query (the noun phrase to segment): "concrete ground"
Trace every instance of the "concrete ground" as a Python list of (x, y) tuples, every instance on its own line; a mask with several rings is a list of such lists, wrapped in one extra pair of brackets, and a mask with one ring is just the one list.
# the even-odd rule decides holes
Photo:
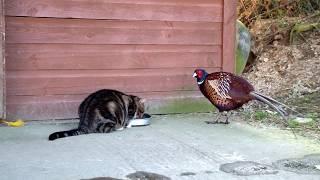
[[(76, 121), (65, 123), (30, 123), (21, 128), (0, 127), (0, 180), (7, 180), (45, 180), (62, 180), (85, 179), (110, 179), (114, 178), (125, 179), (139, 179), (138, 176), (161, 177), (163, 178), (139, 178), (143, 179), (210, 179), (214, 180), (255, 179), (267, 179), (274, 180), (287, 179), (320, 180), (319, 168), (320, 162), (320, 156), (316, 155), (319, 161), (313, 160), (316, 164), (310, 166), (313, 171), (305, 173), (297, 173), (275, 168), (272, 164), (279, 160), (290, 158), (299, 158), (311, 154), (320, 154), (320, 144), (301, 137), (295, 139), (290, 131), (283, 131), (276, 129), (258, 129), (236, 122), (232, 122), (228, 125), (209, 125), (203, 122), (214, 118), (209, 114), (189, 114), (185, 115), (154, 116), (150, 126), (142, 127), (135, 127), (108, 134), (94, 134), (65, 138), (54, 141), (47, 140), (49, 134), (56, 131), (67, 130), (77, 126)], [(238, 161), (253, 161), (261, 164), (256, 167), (246, 166), (230, 169), (229, 164)], [(159, 174), (145, 174), (141, 173), (131, 174), (138, 171), (142, 171)], [(254, 173), (241, 174), (240, 170)], [(298, 167), (295, 163), (294, 168), (305, 168), (305, 165)], [(251, 175), (258, 172), (263, 172), (259, 175)], [(239, 162), (234, 165), (238, 166)]]

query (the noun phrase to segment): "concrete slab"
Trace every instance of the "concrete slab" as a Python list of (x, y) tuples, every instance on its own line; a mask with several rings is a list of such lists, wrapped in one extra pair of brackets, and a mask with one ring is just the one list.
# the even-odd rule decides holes
[(185, 115), (154, 116), (150, 126), (142, 127), (135, 127), (108, 134), (94, 134), (65, 138), (54, 141), (48, 141), (47, 137), (52, 132), (71, 129), (77, 126), (76, 122), (70, 123), (29, 123), (26, 127), (18, 128), (0, 127), (0, 172), (2, 180), (25, 180), (88, 179), (98, 177), (110, 177), (122, 179), (127, 179), (126, 176), (137, 171), (156, 173), (174, 179), (212, 179), (217, 180), (254, 179), (290, 179), (319, 180), (320, 176), (316, 174), (298, 174), (280, 169), (276, 174), (263, 175), (241, 176), (221, 171), (220, 166), (226, 163), (232, 163), (238, 161), (252, 161), (272, 166), (272, 163), (282, 159), (293, 158), (300, 158), (306, 155), (320, 153), (320, 144), (302, 137), (295, 139), (290, 131), (283, 131), (276, 129), (259, 129), (235, 122), (228, 125), (209, 125), (203, 122), (214, 118), (209, 114), (189, 114)]

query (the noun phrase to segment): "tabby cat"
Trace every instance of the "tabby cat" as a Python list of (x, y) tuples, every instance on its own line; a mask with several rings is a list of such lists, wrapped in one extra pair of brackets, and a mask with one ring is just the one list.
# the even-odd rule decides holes
[(138, 118), (142, 118), (144, 111), (144, 100), (136, 96), (130, 95), (125, 94), (115, 90), (103, 89), (89, 95), (81, 104), (79, 107), (78, 112), (80, 120), (78, 128), (67, 131), (55, 132), (49, 136), (49, 140), (53, 140), (65, 137), (91, 133), (108, 133), (117, 130), (121, 130), (126, 127), (131, 119)]

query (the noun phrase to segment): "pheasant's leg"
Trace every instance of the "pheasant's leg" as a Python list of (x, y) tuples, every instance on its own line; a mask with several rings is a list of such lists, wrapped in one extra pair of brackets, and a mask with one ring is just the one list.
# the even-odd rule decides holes
[(226, 118), (225, 122), (222, 123), (226, 124), (229, 124), (229, 120), (228, 122), (229, 117), (229, 113), (227, 111), (224, 115), (226, 116)]
[[(208, 124), (229, 124), (229, 120), (228, 122), (229, 117), (229, 113), (225, 111), (224, 112), (220, 112), (217, 117), (215, 121), (204, 121)], [(225, 122), (223, 122), (219, 121), (220, 118), (223, 113), (223, 116), (227, 117), (226, 118)]]
[(219, 112), (216, 119), (213, 121), (204, 121), (208, 124), (218, 124), (221, 122), (219, 120), (221, 116), (221, 113)]

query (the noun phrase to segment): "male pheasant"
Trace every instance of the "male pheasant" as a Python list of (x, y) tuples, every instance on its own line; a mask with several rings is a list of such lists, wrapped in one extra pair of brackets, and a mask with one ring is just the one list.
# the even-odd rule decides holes
[[(289, 109), (295, 112), (294, 110), (283, 104), (271, 98), (261, 94), (255, 91), (253, 86), (249, 82), (243, 78), (227, 72), (216, 72), (209, 74), (203, 69), (196, 69), (194, 72), (193, 77), (197, 79), (197, 83), (202, 94), (221, 112), (227, 111), (234, 110), (240, 107), (248, 102), (252, 100), (257, 100), (265, 103), (275, 109), (278, 113), (284, 117), (288, 115), (288, 114), (281, 106)], [(213, 122), (206, 122), (209, 123), (220, 123), (219, 121), (220, 113), (217, 120)], [(224, 123), (228, 125), (228, 116)]]

